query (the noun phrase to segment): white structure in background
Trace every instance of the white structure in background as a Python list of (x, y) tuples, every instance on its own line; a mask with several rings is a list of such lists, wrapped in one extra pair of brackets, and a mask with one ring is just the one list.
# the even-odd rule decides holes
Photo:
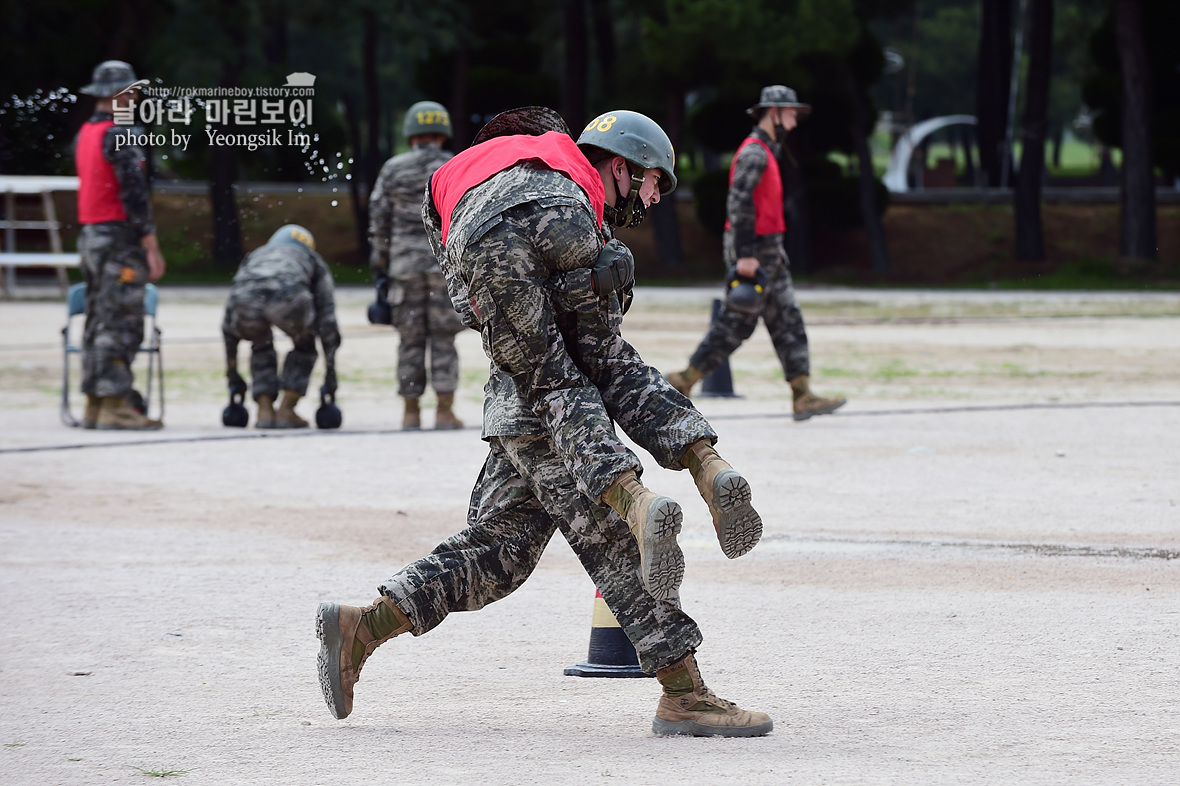
[(893, 150), (883, 182), (889, 191), (895, 193), (903, 193), (909, 191), (908, 179), (907, 175), (914, 150), (927, 137), (944, 128), (955, 125), (977, 125), (977, 117), (970, 115), (951, 115), (926, 120), (916, 124), (900, 136)]

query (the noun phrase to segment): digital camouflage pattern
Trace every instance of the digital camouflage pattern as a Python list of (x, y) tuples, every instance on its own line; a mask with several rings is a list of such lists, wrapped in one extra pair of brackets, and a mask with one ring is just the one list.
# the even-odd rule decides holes
[[(231, 285), (222, 326), (228, 360), (235, 360), (239, 340), (251, 341), (252, 394), (255, 400), (263, 394), (275, 399), (280, 389), (305, 395), (317, 356), (316, 338), (320, 338), (328, 368), (334, 367), (334, 358), (341, 341), (335, 314), (334, 285), (330, 270), (320, 255), (300, 244), (282, 243), (263, 246), (250, 253), (242, 262)], [(294, 347), (285, 358), (281, 379), (278, 374), (277, 358), (273, 343), (272, 325), (292, 338)]]
[(451, 303), (443, 275), (438, 271), (419, 273), (394, 280), (390, 286), (388, 296), (392, 309), (393, 325), (400, 333), (397, 371), (399, 396), (416, 399), (424, 393), (427, 381), (427, 350), (430, 357), (429, 379), (434, 391), (439, 394), (454, 393), (459, 382), (459, 362), (455, 344), (455, 334), (465, 329)]
[(86, 284), (86, 316), (82, 346), (82, 393), (103, 397), (121, 397), (130, 392), (133, 382), (131, 364), (144, 338), (144, 300), (148, 275), (146, 252), (139, 240), (140, 236), (129, 222), (116, 221), (82, 226), (78, 242), (82, 271)]
[[(124, 396), (132, 389), (131, 364), (143, 339), (144, 298), (148, 279), (146, 252), (139, 239), (155, 232), (149, 187), (145, 171), (145, 153), (138, 145), (116, 145), (116, 135), (127, 130), (111, 126), (102, 137), (103, 155), (112, 166), (120, 189), (120, 197), (127, 220), (82, 226), (78, 243), (83, 275), (87, 285), (87, 313), (83, 339), (82, 393), (104, 397)], [(114, 118), (109, 112), (95, 112), (89, 122), (100, 122)]]
[(398, 395), (409, 398), (419, 398), (425, 390), (427, 379), (427, 350), (430, 356), (430, 382), (436, 393), (453, 393), (458, 385), (459, 368), (454, 336), (463, 326), (451, 303), (435, 254), (428, 241), (422, 220), (422, 203), (426, 185), (433, 173), (453, 155), (433, 143), (421, 143), (408, 152), (389, 159), (382, 168), (370, 197), (369, 235), (371, 248), (370, 266), (374, 277), (390, 277), (388, 298), (393, 314), (393, 326), (400, 334), (398, 357)]
[[(517, 418), (549, 436), (582, 490), (595, 500), (626, 470), (640, 470), (640, 462), (615, 436), (611, 415), (664, 465), (677, 468), (688, 443), (713, 434), (704, 418), (618, 335), (618, 304), (613, 295), (601, 299), (589, 288), (589, 273), (610, 234), (599, 227), (583, 190), (562, 174), (527, 163), (506, 170), (468, 193), (456, 207), (442, 264), (455, 305), (467, 304), (467, 319), (481, 326), (484, 348), (496, 368), (508, 375), (524, 403), (505, 405), (495, 393), (507, 383), (492, 377), (485, 405), (485, 436), (498, 436), (501, 429), (518, 430)], [(554, 306), (554, 277), (566, 274), (558, 288), (573, 282), (583, 301), (563, 303), (562, 330)], [(429, 204), (424, 206), (424, 217), (433, 245), (440, 245), (439, 217)]]
[(435, 144), (422, 143), (410, 151), (390, 158), (381, 169), (369, 199), (369, 218), (370, 266), (374, 277), (387, 276), (392, 279), (439, 270), (438, 261), (426, 238), (421, 215), (424, 190), (429, 179), (438, 168), (453, 156)]
[(671, 664), (701, 644), (702, 636), (695, 622), (671, 602), (656, 600), (644, 590), (640, 577), (638, 548), (624, 521), (608, 507), (583, 497), (550, 440), (540, 436), (492, 437), (489, 454), (471, 497), (466, 528), (443, 542), (426, 557), (408, 565), (377, 588), (410, 618), (415, 637), (435, 628), (451, 612), (477, 610), (512, 593), (528, 579), (555, 531), (560, 529), (637, 651), (641, 668), (649, 673)]
[[(809, 373), (809, 348), (803, 317), (794, 294), (782, 233), (756, 235), (753, 193), (768, 163), (766, 151), (758, 144), (749, 144), (743, 148), (733, 167), (733, 177), (727, 200), (727, 210), (730, 226), (723, 235), (723, 252), (726, 269), (733, 268), (738, 258), (756, 257), (769, 279), (764, 292), (761, 309), (750, 314), (728, 308), (724, 300), (718, 316), (688, 362), (705, 376), (719, 367), (754, 331), (760, 318), (764, 321), (787, 380)], [(761, 128), (755, 128), (751, 135), (766, 143), (777, 154), (779, 148)]]

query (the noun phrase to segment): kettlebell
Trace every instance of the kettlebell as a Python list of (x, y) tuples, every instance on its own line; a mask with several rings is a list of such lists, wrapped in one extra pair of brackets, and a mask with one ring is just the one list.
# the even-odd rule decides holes
[(388, 302), (383, 300), (376, 300), (369, 304), (367, 315), (369, 323), (374, 324), (381, 324), (388, 325), (392, 324), (392, 309)]
[(753, 278), (739, 276), (734, 267), (727, 282), (727, 306), (735, 311), (748, 314), (756, 313), (760, 310), (767, 280), (766, 274), (762, 269), (757, 270)]
[(230, 402), (222, 413), (222, 422), (224, 426), (230, 427), (243, 428), (247, 426), (249, 418), (248, 412), (243, 404), (244, 394), (237, 394), (231, 393), (230, 398)]
[(329, 393), (321, 386), (321, 406), (317, 409), (315, 417), (317, 428), (322, 429), (338, 429), (342, 423), (342, 413), (335, 403), (335, 393)]

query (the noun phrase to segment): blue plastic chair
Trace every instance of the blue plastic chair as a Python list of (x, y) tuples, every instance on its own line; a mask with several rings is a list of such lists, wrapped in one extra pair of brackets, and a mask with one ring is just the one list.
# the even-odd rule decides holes
[[(163, 366), (161, 348), (161, 332), (156, 319), (158, 300), (158, 288), (149, 282), (145, 290), (145, 317), (150, 319), (150, 329), (145, 331), (148, 339), (137, 351), (148, 356), (147, 378), (143, 402), (144, 409), (150, 411), (154, 387), (158, 404), (156, 419), (162, 419), (164, 411), (164, 395)], [(66, 426), (79, 427), (82, 423), (73, 416), (70, 406), (70, 355), (82, 353), (81, 343), (71, 343), (71, 327), (74, 317), (86, 314), (87, 283), (78, 283), (71, 286), (67, 293), (67, 320), (61, 331), (63, 342), (63, 361), (61, 407), (61, 419)]]

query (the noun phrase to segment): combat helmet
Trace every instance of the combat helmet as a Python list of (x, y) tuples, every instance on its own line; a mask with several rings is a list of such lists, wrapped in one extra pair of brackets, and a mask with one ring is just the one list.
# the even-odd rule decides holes
[(416, 135), (433, 134), (440, 134), (450, 138), (452, 134), (452, 127), (449, 114), (445, 107), (439, 103), (431, 101), (420, 101), (410, 106), (406, 113), (403, 125), (403, 137), (408, 138)]
[(266, 244), (273, 245), (284, 243), (293, 243), (302, 245), (313, 252), (316, 248), (314, 237), (310, 231), (301, 226), (293, 224), (287, 224), (275, 231)]
[(119, 93), (137, 82), (137, 78), (132, 67), (126, 62), (115, 60), (101, 62), (94, 70), (91, 83), (79, 89), (79, 93), (106, 98), (113, 97)]
[(646, 211), (638, 192), (643, 182), (643, 171), (650, 168), (660, 170), (662, 174), (659, 183), (660, 195), (666, 195), (677, 187), (677, 179), (674, 171), (675, 153), (670, 138), (656, 122), (641, 113), (628, 110), (618, 110), (600, 114), (586, 126), (576, 142), (580, 147), (592, 146), (622, 157), (640, 170), (632, 173), (630, 190), (622, 204), (606, 210), (606, 215), (615, 227), (636, 226), (643, 218)]

